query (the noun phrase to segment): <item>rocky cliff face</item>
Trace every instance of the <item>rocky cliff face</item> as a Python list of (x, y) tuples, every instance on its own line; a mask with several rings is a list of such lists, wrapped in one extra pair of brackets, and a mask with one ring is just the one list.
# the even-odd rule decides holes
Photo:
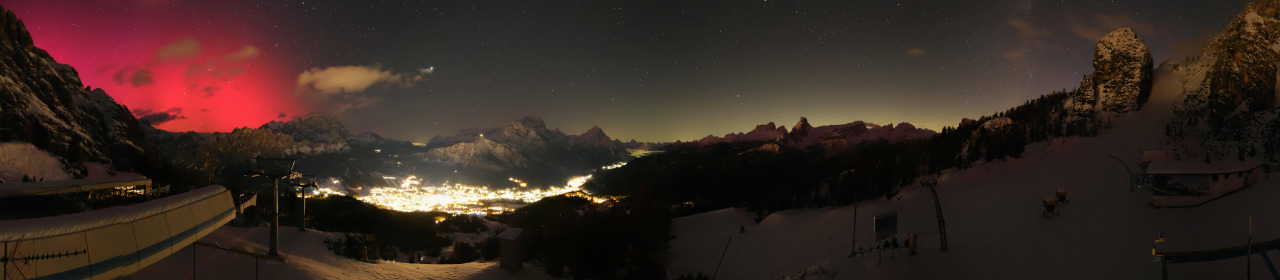
[(0, 141), (30, 142), (39, 148), (66, 160), (69, 168), (76, 169), (83, 161), (99, 161), (112, 163), (116, 169), (136, 171), (150, 176), (156, 165), (150, 156), (151, 148), (137, 119), (124, 107), (118, 104), (101, 89), (92, 89), (83, 85), (76, 70), (69, 66), (56, 62), (47, 52), (35, 47), (23, 23), (10, 11), (0, 7)]
[(750, 132), (728, 134), (723, 137), (717, 137), (712, 134), (693, 142), (699, 145), (708, 145), (718, 143), (753, 144), (772, 145), (781, 144), (785, 147), (800, 149), (815, 145), (820, 145), (828, 150), (840, 150), (864, 141), (882, 139), (892, 141), (898, 141), (929, 138), (937, 133), (931, 130), (917, 128), (909, 123), (880, 125), (857, 121), (845, 124), (820, 126), (816, 127), (811, 125), (806, 117), (802, 117), (789, 132), (784, 126), (777, 126), (772, 122), (758, 126)]
[(458, 168), (460, 173), (470, 169), (475, 173), (495, 174), (512, 174), (537, 185), (560, 184), (555, 180), (562, 180), (569, 175), (581, 173), (631, 158), (626, 150), (627, 144), (611, 139), (600, 127), (594, 127), (579, 135), (569, 135), (557, 130), (548, 129), (543, 121), (536, 117), (526, 117), (501, 127), (466, 129), (454, 135), (436, 137), (427, 144), (427, 151), (413, 154), (425, 162), (445, 167)]
[(320, 143), (340, 141), (345, 141), (352, 136), (342, 123), (334, 117), (326, 115), (315, 115), (286, 122), (276, 121), (272, 121), (263, 125), (259, 128), (290, 135), (297, 141), (309, 141), (315, 143)]
[(1129, 28), (1121, 28), (1108, 33), (1096, 45), (1093, 63), (1094, 71), (1083, 80), (1078, 91), (1071, 98), (1069, 103), (1074, 121), (1090, 123), (1107, 123), (1117, 115), (1139, 110), (1146, 102), (1152, 89), (1153, 69), (1153, 61), (1149, 51), (1141, 39)]
[(1184, 87), (1188, 95), (1179, 110), (1180, 115), (1213, 119), (1222, 119), (1233, 113), (1251, 111), (1260, 111), (1274, 108), (1276, 104), (1276, 91), (1277, 61), (1280, 57), (1280, 1), (1266, 0), (1250, 4), (1196, 57), (1191, 58), (1177, 69), (1184, 73)]
[(1218, 157), (1233, 157), (1246, 151), (1264, 151), (1266, 157), (1273, 158), (1280, 154), (1280, 139), (1274, 136), (1280, 132), (1280, 109), (1276, 108), (1277, 92), (1277, 64), (1280, 60), (1280, 0), (1264, 0), (1248, 5), (1198, 56), (1187, 58), (1174, 69), (1183, 76), (1183, 91), (1187, 96), (1175, 107), (1176, 121), (1170, 125), (1179, 132), (1168, 136), (1197, 143), (1211, 155)]

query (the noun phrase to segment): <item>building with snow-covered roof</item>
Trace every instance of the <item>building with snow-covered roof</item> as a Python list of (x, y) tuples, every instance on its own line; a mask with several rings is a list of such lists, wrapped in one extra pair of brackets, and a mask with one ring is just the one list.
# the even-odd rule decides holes
[(1151, 177), (1153, 184), (1153, 206), (1162, 207), (1181, 207), (1198, 206), (1216, 198), (1221, 197), (1256, 183), (1263, 172), (1259, 169), (1264, 165), (1257, 160), (1224, 160), (1208, 162), (1196, 160), (1151, 161), (1146, 168), (1146, 174)]
[(508, 228), (502, 232), (497, 236), (500, 243), (499, 253), (500, 251), (500, 267), (515, 273), (519, 271), (523, 264), (523, 245), (521, 241), (522, 237), (523, 229), (519, 228)]

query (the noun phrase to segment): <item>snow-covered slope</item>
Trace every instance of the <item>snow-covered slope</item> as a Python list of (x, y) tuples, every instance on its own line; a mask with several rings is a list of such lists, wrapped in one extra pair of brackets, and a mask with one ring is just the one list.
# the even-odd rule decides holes
[(45, 51), (35, 47), (24, 25), (12, 12), (0, 7), (0, 141), (15, 141), (28, 142), (45, 151), (67, 159), (74, 164), (84, 161), (106, 161), (114, 163), (118, 169), (150, 173), (155, 167), (149, 156), (150, 148), (138, 122), (125, 107), (118, 104), (101, 89), (91, 89), (82, 84), (77, 71), (68, 65), (58, 63)]
[[(1069, 138), (1031, 144), (1022, 158), (978, 164), (964, 171), (947, 170), (939, 181), (938, 190), (947, 223), (949, 251), (941, 252), (933, 201), (928, 189), (916, 185), (906, 188), (896, 199), (862, 202), (857, 205), (857, 247), (873, 247), (872, 218), (887, 211), (898, 211), (900, 241), (908, 234), (918, 234), (919, 254), (909, 257), (902, 248), (892, 255), (886, 251), (881, 266), (876, 253), (848, 259), (854, 234), (854, 207), (785, 210), (766, 217), (760, 224), (753, 224), (750, 211), (728, 209), (675, 219), (669, 275), (712, 274), (727, 241), (732, 237), (718, 276), (723, 279), (764, 279), (798, 275), (803, 272), (827, 271), (809, 279), (823, 279), (833, 273), (835, 279), (1157, 279), (1161, 269), (1150, 254), (1153, 241), (1162, 234), (1166, 239), (1160, 250), (1200, 250), (1242, 245), (1248, 240), (1248, 218), (1253, 216), (1254, 241), (1280, 238), (1280, 207), (1271, 200), (1280, 195), (1280, 174), (1272, 173), (1256, 185), (1196, 208), (1156, 209), (1147, 206), (1152, 197), (1149, 188), (1130, 192), (1129, 175), (1117, 157), (1136, 172), (1142, 149), (1159, 149), (1168, 142), (1159, 132), (1170, 118), (1180, 89), (1176, 73), (1157, 72), (1155, 91), (1148, 106), (1117, 121), (1115, 127), (1091, 138)], [(1218, 279), (1226, 275), (1243, 275), (1245, 259), (1239, 258), (1213, 262), (1169, 265), (1171, 279)], [(1062, 216), (1044, 219), (1040, 199), (1052, 196), (1057, 189), (1066, 189), (1071, 203), (1059, 209)], [(1254, 277), (1266, 277), (1265, 266), (1257, 256), (1253, 260)]]
[(42, 178), (47, 181), (67, 180), (71, 178), (64, 170), (60, 159), (28, 143), (16, 142), (0, 142), (0, 182), (20, 183), (24, 176), (31, 178)]
[[(258, 273), (256, 279), (484, 279), (556, 279), (545, 275), (528, 265), (515, 274), (499, 268), (497, 262), (477, 262), (462, 264), (415, 264), (391, 262), (367, 263), (338, 256), (327, 250), (323, 242), (327, 239), (341, 238), (343, 234), (314, 231), (297, 232), (296, 228), (281, 227), (279, 249), (286, 262), (260, 260), (255, 267), (255, 258), (196, 245), (189, 246), (158, 262), (128, 277), (134, 279), (255, 279), (255, 268)], [(266, 253), (268, 227), (240, 228), (223, 226), (200, 241), (216, 244), (224, 248), (235, 248), (257, 253)]]

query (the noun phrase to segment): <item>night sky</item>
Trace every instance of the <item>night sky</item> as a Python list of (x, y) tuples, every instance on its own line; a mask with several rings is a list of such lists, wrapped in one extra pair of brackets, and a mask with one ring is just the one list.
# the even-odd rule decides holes
[(804, 115), (815, 125), (868, 121), (876, 123), (909, 122), (932, 130), (1002, 110), (1051, 91), (1074, 88), (1091, 69), (1093, 46), (1109, 29), (1131, 26), (1153, 51), (1156, 63), (1193, 54), (1245, 7), (1246, 1), (1159, 0), (1125, 1), (432, 1), (422, 2), (344, 1), (336, 3), (312, 1), (28, 1), (0, 0), (24, 20), (36, 44), (61, 62), (77, 67), (86, 85), (103, 89), (138, 115), (168, 130), (222, 131), (317, 113), (338, 115), (353, 132), (371, 131), (398, 139), (421, 141), (465, 128), (497, 126), (526, 115), (538, 116), (569, 133), (580, 133), (597, 124), (614, 138), (654, 141), (693, 140), (706, 135), (745, 131), (770, 120), (789, 127)]

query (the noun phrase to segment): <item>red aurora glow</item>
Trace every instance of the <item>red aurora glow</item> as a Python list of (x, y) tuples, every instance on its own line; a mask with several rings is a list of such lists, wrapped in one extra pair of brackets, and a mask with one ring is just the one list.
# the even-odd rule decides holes
[(77, 69), (85, 86), (103, 89), (119, 103), (129, 107), (139, 118), (145, 114), (165, 112), (176, 116), (171, 120), (158, 123), (157, 128), (173, 131), (228, 131), (237, 127), (256, 127), (266, 122), (307, 114), (306, 110), (292, 93), (297, 73), (286, 71), (277, 47), (260, 30), (245, 13), (178, 2), (154, 1), (114, 1), (92, 5), (77, 1), (34, 1), (3, 4), (24, 21), (37, 46), (49, 52), (58, 62), (71, 65)]

